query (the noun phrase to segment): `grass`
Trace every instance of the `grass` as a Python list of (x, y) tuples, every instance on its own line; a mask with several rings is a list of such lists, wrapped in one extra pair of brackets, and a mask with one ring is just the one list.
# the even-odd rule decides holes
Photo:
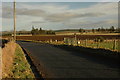
[[(92, 48), (98, 48), (107, 49), (112, 51), (116, 51), (120, 52), (120, 46), (119, 48), (120, 41), (116, 41), (116, 48), (114, 49), (113, 50), (114, 42), (113, 40), (101, 42), (100, 41), (99, 46), (97, 45), (99, 44), (93, 41), (91, 42), (92, 41), (87, 41), (87, 44), (86, 46), (86, 41), (84, 40), (83, 40), (80, 42), (81, 43), (76, 46), (80, 46)], [(68, 44), (61, 41), (62, 42), (56, 42), (54, 41), (49, 44), (61, 45), (64, 44), (68, 45)], [(48, 41), (48, 43), (49, 43), (49, 42)]]
[[(96, 47), (101, 48), (112, 50), (115, 50), (113, 49), (114, 43), (114, 41), (103, 41), (105, 42), (100, 42), (99, 45), (99, 47), (98, 47), (98, 44), (98, 43), (93, 42), (95, 43), (91, 43), (87, 42), (87, 47), (96, 48), (98, 48)], [(119, 51), (119, 47), (120, 41), (118, 41), (117, 40), (116, 45), (115, 51)], [(85, 48), (85, 41), (81, 42), (82, 43), (78, 46), (84, 46)]]
[(25, 57), (25, 55), (22, 50), (20, 46), (18, 45), (17, 45), (15, 53), (14, 61), (12, 69), (12, 77), (15, 78), (34, 78), (34, 76), (30, 67), (30, 66), (27, 61)]

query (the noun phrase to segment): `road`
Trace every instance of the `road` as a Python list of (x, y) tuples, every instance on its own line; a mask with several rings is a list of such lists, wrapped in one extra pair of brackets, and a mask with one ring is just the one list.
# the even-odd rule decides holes
[[(22, 47), (26, 49), (35, 60), (39, 66), (40, 69), (42, 73), (43, 73), (46, 78), (119, 78), (119, 66), (115, 66), (105, 65), (108, 63), (101, 60), (97, 60), (97, 58), (89, 56), (90, 55), (84, 55), (84, 53), (80, 53), (73, 51), (68, 51), (54, 46), (49, 44), (41, 43), (25, 42), (18, 42)], [(111, 65), (114, 65), (114, 63), (111, 63)], [(80, 55), (75, 55), (78, 54)]]

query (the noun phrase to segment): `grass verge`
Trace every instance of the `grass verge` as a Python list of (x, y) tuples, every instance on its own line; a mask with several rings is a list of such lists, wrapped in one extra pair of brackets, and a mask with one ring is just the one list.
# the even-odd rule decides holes
[(10, 77), (15, 78), (35, 78), (33, 73), (32, 72), (32, 71), (29, 64), (26, 59), (24, 52), (23, 52), (21, 47), (17, 44), (16, 47), (14, 59), (12, 69), (11, 68), (12, 76)]

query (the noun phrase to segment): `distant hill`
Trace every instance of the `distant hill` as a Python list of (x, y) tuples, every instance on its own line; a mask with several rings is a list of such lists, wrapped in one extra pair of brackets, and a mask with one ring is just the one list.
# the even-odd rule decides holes
[[(1, 33), (0, 31), (0, 35), (5, 36), (11, 36), (13, 33), (13, 31), (2, 31)], [(17, 36), (18, 35), (22, 35), (31, 34), (31, 31), (16, 31)]]
[(53, 30), (56, 32), (79, 32), (79, 29), (63, 29), (61, 30)]

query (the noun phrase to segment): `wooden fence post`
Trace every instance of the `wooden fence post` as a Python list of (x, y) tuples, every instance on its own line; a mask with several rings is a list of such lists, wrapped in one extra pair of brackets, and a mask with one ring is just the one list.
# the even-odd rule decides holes
[(97, 44), (97, 48), (99, 48), (100, 42), (98, 40)]
[(52, 39), (50, 39), (50, 43), (52, 43)]
[(87, 38), (85, 41), (85, 47), (87, 47)]
[(116, 48), (116, 40), (114, 40), (113, 43), (113, 50), (117, 49)]

